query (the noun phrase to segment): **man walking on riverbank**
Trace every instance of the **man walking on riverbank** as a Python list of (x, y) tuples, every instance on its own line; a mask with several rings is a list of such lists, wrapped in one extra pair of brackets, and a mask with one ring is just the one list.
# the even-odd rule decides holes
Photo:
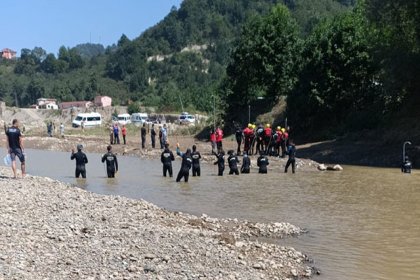
[(122, 134), (123, 140), (124, 145), (126, 145), (126, 140), (127, 130), (125, 126), (126, 125), (123, 125), (121, 130)]
[(113, 128), (114, 136), (114, 144), (120, 144), (119, 132), (119, 128), (117, 123), (115, 123)]
[(75, 159), (76, 160), (76, 164), (75, 177), (78, 178), (79, 178), (81, 174), (82, 178), (86, 178), (86, 171), (85, 164), (89, 163), (88, 162), (88, 160), (86, 154), (82, 152), (83, 147), (80, 143), (78, 146), (77, 144), (77, 153), (75, 153), (74, 149), (72, 149), (71, 160)]
[(118, 172), (118, 163), (116, 155), (112, 153), (112, 147), (110, 144), (107, 148), (107, 153), (103, 155), (102, 159), (101, 160), (103, 164), (106, 160), (107, 174), (108, 178), (114, 178), (116, 173)]
[(283, 172), (287, 173), (288, 172), (288, 168), (291, 164), (292, 166), (292, 173), (295, 173), (296, 163), (295, 156), (296, 152), (296, 148), (293, 142), (291, 141), (290, 140), (290, 145), (288, 146), (287, 153), (289, 157), (285, 167), (285, 171)]
[(155, 148), (156, 140), (156, 132), (154, 126), (154, 125), (153, 123), (150, 131), (151, 137), (151, 144), (153, 149)]
[(7, 143), (6, 147), (11, 158), (12, 162), (12, 169), (14, 176), (13, 178), (17, 179), (16, 162), (16, 157), (18, 157), (21, 163), (22, 179), (25, 175), (25, 159), (23, 143), (23, 137), (20, 131), (19, 126), (19, 122), (16, 118), (12, 122), (12, 127), (9, 127), (6, 132), (6, 143)]
[(142, 149), (145, 149), (146, 137), (147, 132), (146, 127), (146, 123), (143, 123), (143, 125), (141, 129), (141, 141)]

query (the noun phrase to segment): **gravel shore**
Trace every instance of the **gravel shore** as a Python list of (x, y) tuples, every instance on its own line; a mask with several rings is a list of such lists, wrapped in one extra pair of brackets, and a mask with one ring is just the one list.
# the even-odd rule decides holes
[(257, 241), (261, 238), (280, 238), (302, 234), (304, 230), (287, 223), (260, 224), (232, 219), (216, 219), (203, 215), (199, 217), (181, 213), (167, 211), (147, 202), (115, 196), (104, 196), (88, 192), (48, 178), (29, 176), (23, 179), (10, 179), (10, 168), (0, 168), (0, 202), (1, 206), (0, 219), (0, 279), (299, 279), (309, 277), (314, 273), (314, 269), (309, 266), (308, 257), (292, 248)]

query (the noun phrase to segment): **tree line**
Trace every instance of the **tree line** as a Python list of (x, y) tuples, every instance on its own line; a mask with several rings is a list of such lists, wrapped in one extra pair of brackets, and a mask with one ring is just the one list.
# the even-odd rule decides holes
[(264, 99), (264, 107), (270, 110), (280, 98), (287, 97), (287, 110), (286, 115), (297, 134), (323, 138), (332, 134), (378, 127), (402, 112), (418, 116), (419, 93), (420, 56), (419, 31), (420, 7), (415, 1), (391, 0), (360, 0), (356, 7), (350, 11), (320, 21), (305, 38), (299, 37), (299, 25), (285, 5), (278, 5), (266, 16), (259, 16), (244, 26), (232, 52), (232, 59), (227, 68), (227, 74), (220, 89), (227, 120), (247, 121), (248, 115), (244, 114), (250, 104), (260, 104), (259, 99)]

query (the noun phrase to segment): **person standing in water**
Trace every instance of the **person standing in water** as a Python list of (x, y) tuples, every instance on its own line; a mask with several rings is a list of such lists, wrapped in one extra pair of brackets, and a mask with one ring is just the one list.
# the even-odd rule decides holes
[(141, 130), (141, 141), (142, 149), (145, 149), (146, 137), (147, 132), (146, 127), (146, 123), (143, 123)]
[(268, 158), (265, 155), (263, 151), (260, 151), (260, 155), (257, 161), (257, 165), (259, 168), (259, 173), (262, 174), (266, 174), (267, 172), (267, 167), (269, 164)]
[(166, 175), (168, 172), (170, 177), (172, 177), (173, 176), (172, 161), (176, 160), (172, 152), (169, 148), (169, 144), (165, 144), (165, 148), (163, 152), (161, 154), (161, 161), (163, 165), (163, 176), (166, 177)]
[(183, 177), (184, 179), (185, 180), (183, 181), (188, 182), (189, 176), (189, 169), (190, 171), (192, 165), (191, 150), (190, 151), (189, 147), (185, 153), (181, 153), (179, 149), (179, 144), (177, 144), (177, 154), (182, 157), (182, 160), (181, 167), (177, 176), (176, 181), (176, 182), (180, 182)]
[(192, 159), (192, 175), (193, 177), (198, 176), (202, 175), (201, 174), (200, 162), (201, 156), (200, 152), (197, 151), (196, 145), (193, 145), (192, 147), (192, 151), (191, 155)]
[(223, 176), (223, 174), (225, 167), (225, 162), (224, 155), (225, 155), (223, 150), (220, 151), (220, 152), (216, 154), (214, 151), (213, 154), (217, 157), (217, 161), (213, 163), (215, 164), (213, 165), (218, 165), (218, 176)]
[(101, 160), (103, 164), (106, 160), (107, 174), (108, 178), (114, 178), (116, 173), (118, 172), (118, 163), (116, 155), (112, 153), (112, 146), (111, 145), (107, 146), (107, 153), (103, 155)]
[(401, 168), (401, 172), (406, 173), (411, 173), (412, 165), (411, 161), (410, 161), (408, 156), (405, 156), (404, 162), (402, 164)]
[(25, 158), (23, 142), (23, 136), (19, 128), (19, 122), (17, 119), (13, 119), (12, 123), (12, 127), (9, 127), (6, 131), (6, 146), (7, 150), (10, 155), (12, 162), (12, 169), (15, 180), (17, 178), (16, 161), (16, 157), (18, 157), (21, 163), (22, 178), (25, 177)]
[(77, 144), (77, 152), (75, 153), (74, 149), (72, 149), (72, 153), (70, 159), (73, 160), (75, 159), (76, 161), (75, 177), (78, 178), (79, 178), (81, 174), (82, 178), (86, 178), (86, 170), (85, 166), (88, 162), (88, 160), (86, 154), (82, 152), (83, 147), (80, 143), (78, 146)]
[(244, 174), (249, 174), (250, 172), (250, 164), (251, 166), (250, 158), (248, 156), (247, 152), (244, 152), (243, 157), (241, 169), (241, 173)]
[(288, 172), (288, 168), (291, 164), (292, 166), (292, 173), (295, 173), (296, 163), (295, 157), (296, 153), (296, 148), (293, 142), (294, 141), (290, 141), (290, 143), (287, 149), (287, 153), (288, 157), (289, 157), (285, 167), (285, 171), (283, 172), (287, 173)]
[(239, 173), (237, 165), (239, 162), (238, 158), (234, 152), (235, 151), (231, 150), (229, 151), (228, 152), (229, 156), (227, 160), (228, 160), (228, 164), (230, 169), (229, 174), (230, 175), (234, 174), (239, 175)]

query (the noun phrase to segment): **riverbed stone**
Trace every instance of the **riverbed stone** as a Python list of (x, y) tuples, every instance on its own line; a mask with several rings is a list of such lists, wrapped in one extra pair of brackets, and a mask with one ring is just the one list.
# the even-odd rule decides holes
[[(300, 228), (286, 223), (256, 223), (234, 219), (217, 219), (206, 216), (198, 217), (184, 213), (167, 211), (145, 201), (94, 194), (54, 180), (33, 176), (18, 180), (8, 179), (10, 169), (0, 168), (0, 172), (7, 177), (0, 179), (0, 204), (2, 208), (0, 223), (2, 230), (0, 237), (0, 279), (182, 279), (265, 279), (286, 278), (292, 266), (299, 275), (306, 275), (305, 256), (288, 247), (252, 241), (259, 238), (280, 238), (302, 233)], [(281, 266), (289, 262), (291, 267)]]

